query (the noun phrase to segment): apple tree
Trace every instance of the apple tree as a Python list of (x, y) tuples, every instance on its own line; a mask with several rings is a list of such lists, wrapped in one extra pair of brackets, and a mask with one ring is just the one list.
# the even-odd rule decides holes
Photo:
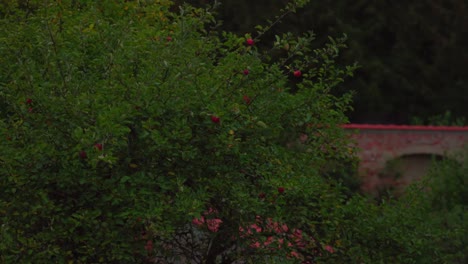
[[(288, 34), (280, 36), (264, 50), (257, 47), (263, 36), (277, 21), (243, 36), (216, 30), (217, 23), (210, 8), (194, 8), (187, 5), (175, 6), (168, 0), (140, 1), (63, 1), (12, 2), (2, 5), (0, 24), (0, 261), (8, 263), (44, 262), (119, 263), (154, 262), (158, 263), (191, 262), (195, 263), (296, 262), (311, 263), (339, 252), (343, 232), (337, 221), (345, 216), (340, 209), (345, 199), (337, 182), (326, 177), (339, 167), (341, 162), (353, 160), (353, 153), (339, 125), (347, 122), (344, 112), (349, 109), (350, 95), (335, 97), (329, 92), (353, 72), (354, 66), (338, 66), (334, 60), (344, 46), (345, 39), (333, 39), (321, 49), (310, 49), (314, 36), (311, 32), (299, 37)], [(283, 12), (291, 13), (308, 2), (296, 0), (288, 3)]]

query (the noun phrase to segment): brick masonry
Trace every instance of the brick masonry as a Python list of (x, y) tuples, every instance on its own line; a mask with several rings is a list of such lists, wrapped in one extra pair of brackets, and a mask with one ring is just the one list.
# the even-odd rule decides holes
[(420, 178), (426, 173), (431, 161), (432, 157), (448, 157), (456, 159), (463, 159), (463, 150), (468, 147), (468, 127), (418, 126), (378, 125), (350, 124), (343, 127), (349, 130), (358, 150), (358, 156), (360, 160), (358, 169), (362, 182), (362, 188), (365, 192), (376, 194), (379, 190), (390, 186), (399, 189), (407, 185), (412, 181)]

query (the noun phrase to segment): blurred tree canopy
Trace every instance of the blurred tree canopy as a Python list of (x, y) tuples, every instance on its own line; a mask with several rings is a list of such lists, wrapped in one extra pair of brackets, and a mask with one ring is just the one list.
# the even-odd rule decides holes
[[(328, 36), (337, 37), (347, 33), (349, 48), (342, 57), (342, 63), (347, 64), (357, 61), (361, 66), (353, 79), (346, 82), (336, 93), (351, 89), (355, 91), (354, 104), (355, 110), (349, 115), (352, 122), (367, 123), (409, 123), (414, 117), (427, 122), (432, 117), (448, 112), (455, 118), (466, 118), (468, 114), (468, 73), (465, 66), (468, 61), (468, 2), (464, 0), (399, 1), (377, 0), (324, 0), (314, 1), (295, 16), (288, 16), (272, 31), (272, 35), (289, 31), (299, 33), (311, 30), (316, 33), (318, 47), (326, 41)], [(234, 31), (240, 34), (251, 33), (255, 25), (263, 23), (274, 14), (280, 14), (280, 9), (288, 0), (275, 1), (267, 0), (223, 0), (219, 8), (219, 17), (223, 22), (221, 29)], [(197, 5), (212, 4), (220, 1), (191, 0), (186, 2)]]

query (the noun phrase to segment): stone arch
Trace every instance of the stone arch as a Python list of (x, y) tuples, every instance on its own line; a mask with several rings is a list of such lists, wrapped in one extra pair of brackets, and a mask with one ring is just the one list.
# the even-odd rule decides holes
[(384, 192), (391, 192), (393, 196), (398, 196), (402, 194), (407, 186), (413, 182), (421, 179), (428, 173), (431, 165), (434, 160), (441, 160), (447, 157), (444, 154), (423, 152), (424, 153), (412, 153), (404, 154), (392, 159), (388, 159), (383, 169), (379, 172), (378, 176), (379, 182), (378, 191), (381, 195)]

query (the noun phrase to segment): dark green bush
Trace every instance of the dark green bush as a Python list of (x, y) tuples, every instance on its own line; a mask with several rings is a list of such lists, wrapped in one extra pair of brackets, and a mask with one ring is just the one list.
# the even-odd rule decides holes
[(453, 159), (446, 159), (435, 163), (427, 179), (430, 191), (427, 200), (430, 204), (432, 210), (429, 218), (434, 226), (441, 227), (441, 237), (436, 241), (443, 250), (443, 257), (445, 262), (452, 263), (466, 263), (468, 252), (468, 237), (467, 235), (468, 225), (466, 220), (468, 216), (468, 187), (465, 185), (468, 180), (468, 152), (464, 151), (460, 156), (453, 157)]
[(346, 211), (350, 214), (344, 219), (353, 219), (348, 221), (343, 221), (349, 225), (344, 228), (348, 245), (348, 252), (338, 260), (348, 259), (349, 263), (377, 263), (381, 262), (388, 263), (465, 263), (468, 251), (467, 246), (467, 225), (465, 220), (467, 216), (466, 182), (468, 173), (468, 162), (466, 154), (464, 162), (460, 163), (461, 158), (435, 161), (428, 175), (422, 181), (413, 183), (398, 200), (387, 198), (378, 204), (363, 204), (359, 198), (349, 201)]

